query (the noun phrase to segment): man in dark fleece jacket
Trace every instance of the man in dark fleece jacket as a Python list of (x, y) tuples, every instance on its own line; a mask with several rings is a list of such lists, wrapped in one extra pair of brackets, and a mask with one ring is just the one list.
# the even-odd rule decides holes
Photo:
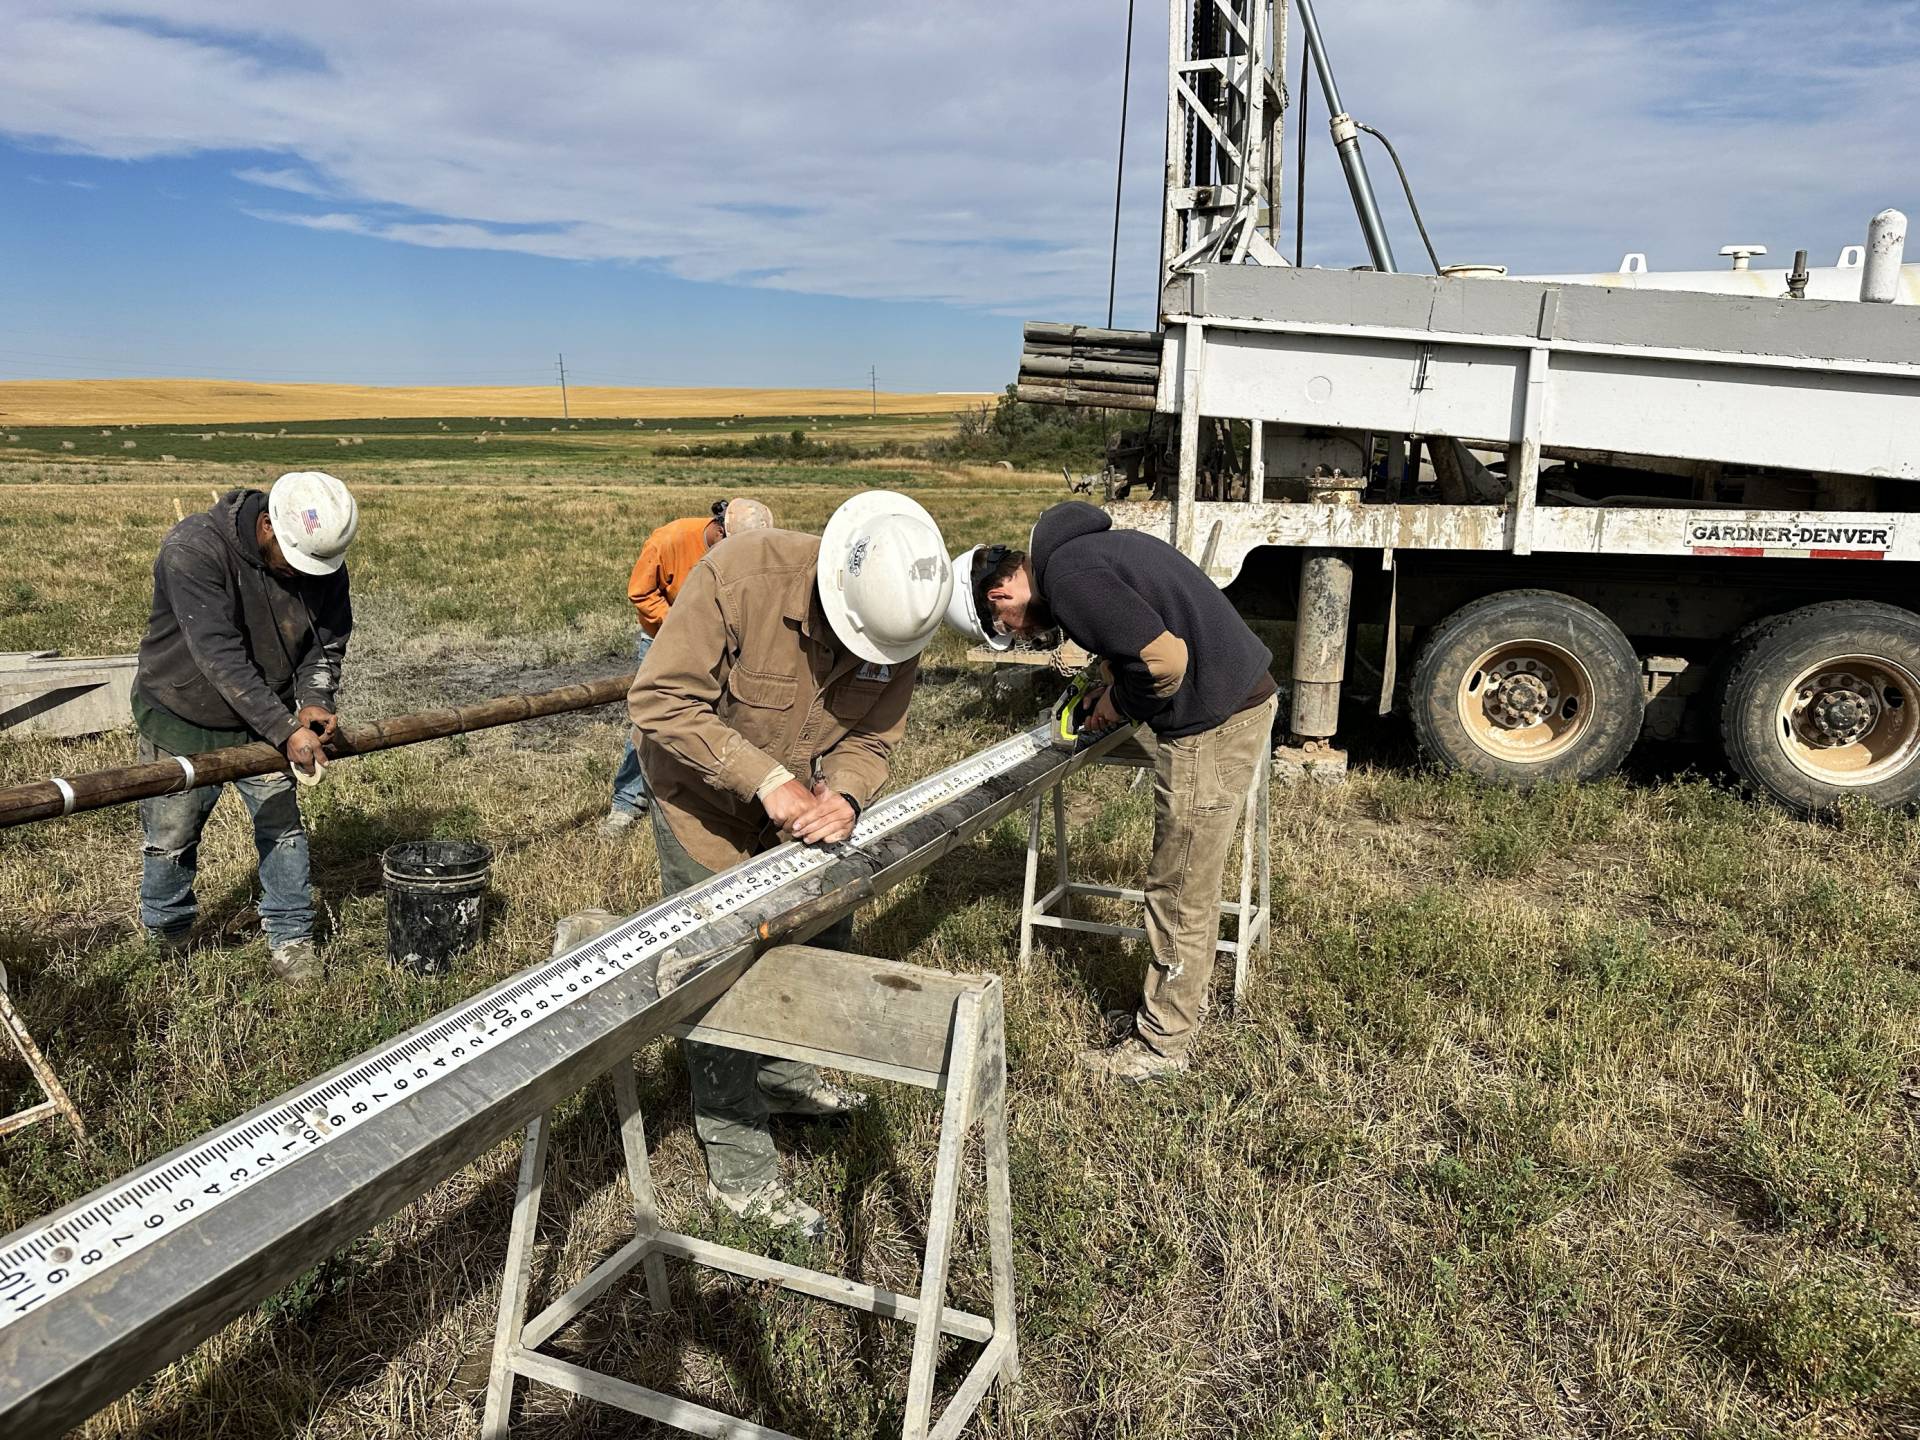
[[(263, 740), (281, 748), (299, 771), (315, 775), (326, 762), (322, 747), (336, 729), (335, 698), (352, 623), (344, 551), (357, 528), (357, 509), (343, 484), (317, 471), (282, 476), (270, 494), (245, 488), (229, 491), (207, 512), (187, 517), (166, 534), (155, 561), (152, 613), (139, 650), (132, 705), (143, 763)], [(291, 980), (318, 979), (322, 969), (314, 948), (308, 845), (291, 779), (278, 773), (234, 782), (252, 817), (263, 894), (259, 908), (276, 973)], [(200, 839), (221, 788), (212, 786), (147, 799), (140, 804), (144, 841), (140, 904), (142, 924), (156, 941), (169, 949), (184, 949), (198, 912), (194, 888)]]
[(1101, 1073), (1139, 1082), (1185, 1068), (1216, 955), (1221, 878), (1244, 800), (1272, 732), (1276, 690), (1268, 670), (1272, 656), (1205, 572), (1172, 546), (1143, 532), (1115, 531), (1106, 512), (1081, 501), (1050, 508), (1033, 528), (1029, 551), (978, 552), (974, 613), (1004, 630), (1032, 635), (1055, 627), (1104, 661), (1110, 682), (1099, 695), (1088, 726), (1098, 731), (1126, 721), (1145, 722), (1157, 735), (1153, 850), (1145, 890), (1151, 963), (1132, 1032), (1113, 1047), (1085, 1052), (1080, 1061)]

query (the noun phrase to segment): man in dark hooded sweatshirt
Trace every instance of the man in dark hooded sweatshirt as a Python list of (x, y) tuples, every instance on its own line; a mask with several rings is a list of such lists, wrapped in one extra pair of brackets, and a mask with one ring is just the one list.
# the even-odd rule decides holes
[[(282, 749), (297, 770), (315, 776), (326, 762), (322, 747), (336, 730), (335, 699), (352, 623), (344, 552), (357, 529), (357, 506), (341, 482), (318, 471), (283, 475), (268, 493), (242, 488), (227, 492), (210, 511), (187, 517), (170, 530), (157, 553), (150, 623), (140, 646), (132, 703), (144, 763), (264, 740)], [(252, 817), (262, 888), (259, 910), (276, 974), (293, 981), (317, 980), (323, 971), (314, 944), (308, 843), (290, 776), (273, 773), (234, 782)], [(184, 949), (198, 913), (194, 891), (199, 841), (221, 789), (211, 785), (140, 802), (144, 840), (140, 908), (143, 927), (166, 949)]]
[(1157, 736), (1153, 851), (1145, 889), (1151, 964), (1131, 1033), (1110, 1048), (1086, 1051), (1080, 1061), (1098, 1072), (1137, 1082), (1185, 1069), (1215, 961), (1221, 880), (1242, 804), (1271, 734), (1276, 703), (1270, 653), (1204, 571), (1169, 544), (1144, 533), (1114, 530), (1106, 512), (1084, 502), (1066, 502), (1047, 510), (1034, 527), (1028, 552), (989, 546), (973, 553), (973, 629), (1034, 635), (1055, 627), (1104, 661), (1109, 683), (1099, 693), (1087, 728), (1103, 731), (1125, 720), (1146, 723)]

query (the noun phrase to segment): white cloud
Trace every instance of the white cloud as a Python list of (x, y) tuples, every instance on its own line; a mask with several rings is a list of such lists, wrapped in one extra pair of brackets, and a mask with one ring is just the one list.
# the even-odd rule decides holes
[(234, 178), (250, 184), (316, 198), (327, 198), (332, 193), (306, 173), (298, 170), (287, 169), (244, 168), (233, 172)]
[[(648, 264), (682, 277), (860, 297), (939, 300), (1009, 312), (1096, 315), (1104, 308), (1122, 10), (1088, 0), (1019, 7), (955, 0), (937, 6), (745, 0), (704, 8), (587, 0), (556, 6), (509, 0), (405, 6), (374, 0), (269, 8), (233, 0), (123, 0), (92, 10), (72, 0), (12, 0), (8, 42), (0, 51), (0, 133), (49, 148), (130, 161), (205, 153), (277, 157), (234, 173), (247, 183), (325, 200), (326, 211), (250, 210), (261, 218), (397, 243)], [(1349, 107), (1400, 144), (1443, 259), (1494, 259), (1532, 270), (1599, 267), (1633, 247), (1669, 269), (1710, 263), (1719, 243), (1750, 239), (1827, 258), (1884, 203), (1911, 203), (1907, 138), (1920, 129), (1920, 38), (1910, 6), (1879, 0), (1833, 0), (1813, 23), (1789, 0), (1575, 6), (1551, 0), (1355, 0), (1322, 16)], [(1163, 37), (1153, 5), (1141, 6), (1121, 276), (1143, 312), (1157, 249)], [(1348, 264), (1361, 252), (1314, 97), (1309, 259)], [(1396, 194), (1388, 197), (1403, 265), (1419, 250)], [(1373, 151), (1375, 182), (1394, 191), (1392, 168)]]

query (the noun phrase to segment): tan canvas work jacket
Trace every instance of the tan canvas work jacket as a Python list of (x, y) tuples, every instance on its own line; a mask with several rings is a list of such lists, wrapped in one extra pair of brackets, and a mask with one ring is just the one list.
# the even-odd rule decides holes
[(903, 733), (918, 659), (893, 666), (874, 665), (850, 653), (833, 637), (815, 593), (818, 537), (770, 529), (731, 536), (708, 553), (686, 579), (629, 691), (628, 706), (641, 763), (656, 803), (688, 855), (711, 870), (725, 870), (778, 838), (755, 794), (783, 766), (804, 785), (817, 776), (864, 808), (885, 782), (891, 749)]

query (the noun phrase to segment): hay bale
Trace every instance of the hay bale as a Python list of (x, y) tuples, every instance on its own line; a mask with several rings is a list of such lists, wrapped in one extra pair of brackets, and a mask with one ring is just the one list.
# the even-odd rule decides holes
[(359, 436), (352, 437), (352, 444), (356, 446), (364, 444), (364, 438)]
[(132, 450), (136, 448), (137, 442), (130, 440), (122, 441), (122, 450)]
[(176, 459), (175, 455), (163, 453), (160, 457), (163, 462), (170, 463), (174, 463)]
[(61, 448), (66, 451), (71, 451), (75, 449), (75, 443), (71, 441), (61, 441)]

